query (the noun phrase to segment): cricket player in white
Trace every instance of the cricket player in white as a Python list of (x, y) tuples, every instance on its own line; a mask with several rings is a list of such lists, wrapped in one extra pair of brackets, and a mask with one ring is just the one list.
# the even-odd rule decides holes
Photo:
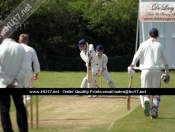
[(104, 51), (104, 49), (102, 45), (98, 45), (96, 48), (96, 54), (98, 58), (99, 62), (99, 67), (98, 71), (100, 72), (97, 73), (99, 77), (101, 75), (102, 76), (106, 79), (108, 84), (110, 88), (116, 88), (114, 81), (112, 80), (109, 74), (107, 67), (108, 57), (103, 53)]
[[(109, 74), (107, 67), (108, 58), (104, 53), (103, 55), (104, 49), (102, 45), (98, 45), (96, 48), (96, 55), (98, 59), (99, 63), (99, 68), (97, 73), (95, 74), (98, 74), (99, 77), (100, 75), (104, 77), (107, 81), (108, 84), (110, 88), (116, 88), (114, 81), (112, 80)], [(81, 87), (82, 88), (86, 88), (87, 84), (87, 78), (86, 76), (83, 80)], [(98, 86), (96, 83), (95, 81), (95, 86)]]
[[(27, 56), (27, 60), (29, 67), (27, 74), (26, 72), (27, 76), (24, 81), (25, 87), (26, 88), (32, 88), (33, 84), (33, 80), (37, 80), (39, 72), (40, 72), (40, 66), (36, 52), (32, 47), (28, 46), (29, 40), (29, 35), (25, 34), (21, 34), (19, 37), (19, 40), (18, 40), (21, 46), (25, 49)], [(30, 95), (27, 95), (27, 103), (30, 103)], [(33, 64), (34, 72), (36, 73), (33, 73), (32, 67), (32, 62)]]
[[(149, 39), (146, 41), (140, 44), (140, 46), (138, 50), (135, 54), (133, 60), (131, 64), (128, 68), (128, 72), (131, 76), (132, 75), (134, 74), (133, 69), (139, 59), (140, 61), (140, 67), (139, 65), (141, 72), (141, 88), (160, 88), (161, 86), (161, 70), (160, 63), (161, 65), (161, 60), (163, 60), (165, 67), (165, 73), (167, 78), (169, 75), (168, 63), (165, 57), (164, 50), (165, 47), (160, 43), (156, 41), (159, 35), (158, 31), (156, 28), (152, 28), (149, 32)], [(160, 95), (153, 95), (153, 97), (152, 108), (150, 105), (150, 97), (149, 95), (141, 96), (143, 95), (140, 96), (142, 108), (144, 109), (144, 114), (147, 116), (151, 115), (153, 119), (158, 117), (158, 110), (161, 97)]]
[[(99, 62), (95, 52), (93, 44), (88, 44), (86, 40), (85, 39), (81, 39), (78, 44), (79, 48), (81, 52), (80, 51), (80, 56), (85, 63), (86, 63), (86, 67), (88, 67), (88, 63), (89, 61), (91, 62), (92, 72), (92, 83), (88, 83), (85, 81), (84, 80), (87, 80), (87, 76), (83, 79), (81, 86), (81, 88), (87, 88), (85, 87), (91, 88), (95, 88), (95, 77), (97, 72), (99, 68)], [(91, 95), (87, 97), (92, 97)]]

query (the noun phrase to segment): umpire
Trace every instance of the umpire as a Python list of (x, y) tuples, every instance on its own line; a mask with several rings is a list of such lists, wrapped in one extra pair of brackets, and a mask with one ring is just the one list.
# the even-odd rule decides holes
[[(2, 29), (1, 36), (3, 39), (2, 43), (0, 46), (0, 88), (24, 88), (23, 83), (23, 79), (25, 78), (25, 74), (28, 68), (25, 57), (25, 51), (23, 47), (18, 43), (13, 40), (13, 31), (11, 27), (7, 26)], [(19, 128), (19, 132), (28, 132), (28, 127), (26, 110), (23, 101), (23, 96), (21, 95), (12, 95), (13, 100), (16, 108), (17, 119), (17, 123)], [(10, 107), (10, 95), (0, 95), (0, 103), (1, 121), (3, 129), (4, 132), (13, 132), (12, 126), (9, 113)]]

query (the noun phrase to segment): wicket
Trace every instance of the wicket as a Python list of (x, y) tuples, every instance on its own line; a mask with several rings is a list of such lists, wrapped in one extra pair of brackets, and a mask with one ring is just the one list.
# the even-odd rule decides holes
[[(29, 118), (30, 116), (31, 129), (33, 129), (33, 95), (30, 95), (30, 113)], [(38, 106), (38, 95), (36, 95), (36, 127), (38, 130), (39, 126), (39, 119)], [(28, 113), (27, 104), (27, 95), (23, 95), (25, 96), (25, 104), (26, 110)], [(32, 88), (37, 88), (33, 86)]]
[(102, 88), (102, 76), (100, 74), (99, 79), (99, 88)]

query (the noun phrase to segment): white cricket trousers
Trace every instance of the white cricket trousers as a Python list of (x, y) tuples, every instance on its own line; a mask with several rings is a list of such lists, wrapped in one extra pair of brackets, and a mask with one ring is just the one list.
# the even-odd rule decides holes
[(150, 69), (152, 70), (142, 70), (141, 75), (141, 88), (160, 88), (161, 86), (160, 82), (161, 84), (161, 70), (154, 70)]
[(92, 69), (92, 83), (87, 83), (87, 87), (90, 88), (95, 88), (95, 82), (94, 84), (95, 80), (95, 77), (97, 72), (99, 68), (99, 64), (97, 64), (93, 66)]
[[(31, 88), (33, 85), (33, 73), (32, 73), (28, 74), (28, 75), (24, 80), (25, 88)], [(25, 105), (29, 104), (30, 102), (30, 98), (31, 96), (30, 95), (26, 95), (25, 97), (24, 95), (24, 103)], [(25, 99), (26, 101), (27, 99), (27, 104), (26, 103)]]
[(111, 81), (112, 80), (110, 76), (108, 71), (106, 70), (104, 70), (101, 75), (106, 79), (104, 80), (108, 80)]
[(104, 70), (101, 75), (105, 78), (110, 88), (116, 88), (115, 84), (111, 77), (110, 76), (108, 71), (106, 70)]
[[(152, 70), (142, 70), (141, 75), (141, 88), (160, 88), (161, 86), (161, 70), (154, 70), (150, 69)], [(142, 107), (143, 109), (144, 105), (144, 96), (142, 95), (140, 95), (140, 99)]]

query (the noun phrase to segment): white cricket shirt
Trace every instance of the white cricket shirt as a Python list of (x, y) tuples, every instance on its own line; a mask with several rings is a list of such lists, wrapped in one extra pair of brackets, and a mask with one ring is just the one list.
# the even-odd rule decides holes
[(132, 65), (135, 65), (140, 58), (140, 70), (147, 69), (161, 69), (161, 60), (163, 60), (164, 64), (168, 64), (168, 63), (165, 57), (164, 50), (165, 47), (160, 43), (158, 42), (154, 39), (151, 38), (146, 41), (140, 44), (140, 46), (138, 50), (135, 54), (132, 62)]

